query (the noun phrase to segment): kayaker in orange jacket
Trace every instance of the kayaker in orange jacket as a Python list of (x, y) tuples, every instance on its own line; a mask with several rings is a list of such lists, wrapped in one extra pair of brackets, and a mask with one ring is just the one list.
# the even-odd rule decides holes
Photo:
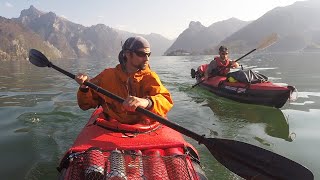
[[(88, 76), (82, 73), (78, 73), (75, 79), (80, 85), (77, 95), (78, 103), (79, 107), (84, 110), (97, 107), (101, 105), (105, 114), (112, 118), (117, 120), (121, 123), (128, 124), (147, 124), (154, 121), (153, 120), (149, 120), (143, 115), (134, 111), (138, 107), (145, 108), (161, 116), (165, 116), (168, 111), (172, 108), (173, 104), (172, 98), (169, 92), (162, 84), (157, 74), (153, 70), (152, 72), (149, 65), (150, 47), (149, 42), (144, 38), (140, 36), (128, 38), (123, 45), (118, 57), (120, 63), (114, 68), (107, 68), (94, 78), (89, 80)], [(104, 89), (121, 97), (126, 100), (122, 104), (95, 91), (83, 85), (83, 81), (89, 81)]]
[(219, 56), (217, 56), (211, 61), (206, 70), (204, 74), (204, 77), (206, 81), (210, 76), (215, 75), (219, 75), (226, 76), (226, 75), (230, 70), (230, 68), (238, 68), (239, 66), (240, 65), (236, 62), (229, 60), (228, 56), (229, 52), (228, 53), (228, 48), (224, 46), (220, 46), (219, 51)]

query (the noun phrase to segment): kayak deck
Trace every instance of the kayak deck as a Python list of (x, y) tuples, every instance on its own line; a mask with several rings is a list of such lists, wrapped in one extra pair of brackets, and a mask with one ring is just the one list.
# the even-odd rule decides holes
[(61, 173), (61, 179), (118, 179), (179, 179), (183, 180), (188, 179), (207, 179), (199, 165), (198, 155), (195, 149), (188, 143), (184, 140), (181, 134), (165, 126), (160, 126), (154, 130), (141, 133), (128, 133), (116, 132), (112, 130), (104, 128), (100, 122), (107, 121), (104, 117), (101, 107), (92, 114), (90, 119), (76, 139), (73, 145), (65, 154), (61, 161), (58, 169)]
[(64, 178), (73, 180), (78, 179), (154, 179), (179, 179), (183, 180), (188, 179), (198, 179), (189, 156), (185, 154), (170, 154), (168, 150), (164, 155), (160, 155), (162, 150), (155, 150), (140, 152), (142, 151), (122, 151), (118, 150), (108, 151), (101, 151), (93, 148), (84, 152), (71, 155), (69, 167), (64, 173)]

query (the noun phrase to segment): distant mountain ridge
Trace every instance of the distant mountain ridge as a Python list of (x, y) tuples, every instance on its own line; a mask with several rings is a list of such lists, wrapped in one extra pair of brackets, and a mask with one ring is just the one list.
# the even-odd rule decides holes
[[(30, 8), (22, 11), (20, 17), (13, 20), (21, 23), (25, 26), (28, 27), (38, 34), (45, 40), (49, 42), (59, 49), (63, 57), (75, 58), (84, 57), (96, 57), (100, 58), (117, 55), (121, 48), (121, 42), (131, 36), (138, 35), (136, 34), (114, 29), (103, 24), (99, 24), (88, 27), (78, 24), (72, 22), (58, 16), (54, 12), (44, 13), (38, 10), (34, 6), (30, 6)], [(153, 54), (160, 55), (166, 50), (162, 46), (168, 46), (173, 42), (160, 35), (152, 34), (149, 35), (141, 35), (149, 40), (152, 45)]]
[[(81, 58), (85, 57), (104, 58), (110, 56), (117, 56), (121, 48), (121, 42), (124, 42), (128, 37), (133, 36), (140, 35), (146, 38), (152, 46), (152, 55), (162, 55), (167, 48), (174, 42), (158, 34), (153, 33), (148, 35), (142, 34), (137, 34), (119, 30), (109, 27), (103, 24), (99, 24), (88, 27), (71, 22), (64, 18), (58, 16), (52, 12), (46, 13), (39, 10), (31, 5), (29, 9), (22, 10), (19, 17), (10, 19), (1, 18), (0, 34), (2, 39), (6, 39), (1, 42), (0, 57), (1, 60), (12, 60), (27, 59), (29, 48), (37, 48), (45, 52), (50, 51), (51, 58)], [(20, 50), (12, 48), (12, 43), (15, 42), (15, 46), (19, 46)], [(34, 44), (42, 44), (41, 47), (33, 45)], [(27, 40), (28, 40), (28, 43), (21, 43)], [(13, 28), (13, 23), (16, 28)], [(20, 42), (18, 38), (22, 39)], [(10, 33), (11, 31), (15, 33)]]
[[(320, 51), (320, 21), (317, 20), (320, 18), (320, 0), (310, 0), (308, 1), (299, 1), (291, 5), (283, 7), (278, 7), (268, 12), (255, 21), (249, 22), (242, 22), (234, 18), (227, 20), (215, 23), (207, 28), (203, 26), (200, 22), (191, 22), (188, 29), (183, 32), (166, 52), (165, 55), (182, 55), (205, 54), (217, 54), (218, 48), (222, 45), (228, 46), (232, 53), (244, 53), (256, 48), (261, 40), (273, 33), (277, 33), (279, 36), (279, 40), (273, 45), (264, 50), (266, 52), (290, 52), (313, 51)], [(224, 34), (220, 32), (227, 32)]]
[(62, 56), (60, 53), (60, 51), (48, 42), (43, 40), (40, 36), (24, 26), (9, 19), (1, 17), (0, 18), (0, 60), (14, 60), (25, 59), (28, 57), (28, 53), (29, 49), (34, 48), (38, 49), (45, 53), (48, 57), (53, 58), (61, 58)]
[[(16, 18), (13, 18), (13, 20), (22, 24), (41, 36), (44, 40), (49, 42), (57, 48), (61, 53), (63, 57), (76, 58), (78, 57), (76, 52), (82, 51), (81, 50), (81, 39), (78, 39), (79, 35), (85, 30), (84, 26), (73, 23), (58, 16), (54, 12), (44, 13), (38, 10), (34, 6), (30, 6), (30, 8), (21, 11), (20, 17)], [(81, 57), (81, 52), (80, 52), (79, 57)], [(79, 40), (80, 42), (76, 41)]]
[(233, 33), (250, 23), (251, 22), (242, 21), (238, 19), (234, 18), (230, 18), (230, 19), (214, 23), (208, 27), (203, 26), (200, 22), (196, 22), (194, 21), (190, 22), (189, 26), (186, 30), (181, 33), (177, 39), (172, 45), (165, 53), (167, 55), (179, 55), (179, 52), (183, 52), (195, 55), (200, 54), (206, 54), (211, 53), (211, 50), (221, 41)]
[(99, 24), (88, 27), (74, 23), (51, 12), (42, 12), (31, 5), (29, 9), (22, 10), (18, 18), (7, 19), (0, 16), (0, 60), (14, 60), (27, 59), (29, 48), (36, 48), (47, 54), (51, 58), (81, 58), (85, 57), (102, 58), (112, 56), (116, 57), (121, 48), (121, 44), (130, 36), (140, 35), (149, 40), (153, 55), (187, 55), (210, 54), (216, 54), (217, 50), (220, 45), (225, 45), (229, 47), (231, 53), (243, 53), (256, 48), (260, 41), (272, 33), (277, 33), (280, 39), (272, 46), (267, 48), (264, 52), (290, 52), (313, 51), (320, 51), (320, 22), (316, 20), (320, 18), (320, 0), (309, 0), (295, 3), (289, 6), (275, 8), (254, 21), (248, 22), (233, 18), (218, 22), (206, 27), (197, 21), (191, 21), (188, 28), (181, 33), (174, 42), (158, 34), (137, 34), (112, 28), (103, 24)]
[(311, 51), (320, 51), (320, 21), (317, 20), (320, 18), (320, 1), (316, 0), (305, 1), (297, 2), (289, 6), (276, 8), (268, 12), (258, 19), (233, 34), (222, 41), (216, 48), (220, 45), (224, 45), (229, 46), (232, 52), (244, 52), (255, 48), (260, 40), (272, 33), (277, 33), (279, 36), (279, 41), (265, 50), (271, 52), (288, 52)]

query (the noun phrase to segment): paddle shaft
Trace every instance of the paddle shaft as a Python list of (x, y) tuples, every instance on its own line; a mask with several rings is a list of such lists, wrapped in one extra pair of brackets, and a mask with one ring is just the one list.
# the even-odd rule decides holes
[[(235, 62), (239, 61), (240, 60), (253, 52), (257, 50), (258, 49), (254, 49), (252, 50), (241, 57), (234, 61)], [(193, 88), (198, 85), (205, 81), (205, 79), (202, 80), (192, 86), (192, 88)], [(219, 72), (227, 68), (229, 66), (226, 66), (222, 68), (217, 72)], [(208, 79), (215, 76), (216, 74), (209, 76)]]
[(258, 49), (254, 49), (252, 50), (241, 57), (234, 61), (235, 62), (239, 61), (240, 60), (253, 52), (257, 50)]
[[(160, 123), (177, 131), (199, 142), (200, 143), (204, 141), (205, 137), (198, 134), (181, 126), (174, 123), (152, 112), (140, 107), (136, 107), (136, 111), (141, 113), (153, 119), (154, 119)], [(100, 87), (94, 84), (87, 81), (86, 80), (83, 84), (106, 96), (115, 100), (119, 102), (119, 103), (123, 103), (124, 99)], [(51, 63), (49, 63), (48, 67), (51, 67), (56, 70), (64, 74), (73, 79), (75, 79), (75, 75), (58, 67)]]
[(50, 69), (50, 67), (64, 74), (73, 79), (75, 79), (75, 75), (69, 72), (64, 70), (65, 69), (62, 69), (57, 66), (56, 66), (50, 62), (49, 62), (48, 66)]

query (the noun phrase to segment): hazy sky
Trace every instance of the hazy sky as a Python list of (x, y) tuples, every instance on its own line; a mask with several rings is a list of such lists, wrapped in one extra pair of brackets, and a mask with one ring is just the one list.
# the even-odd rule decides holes
[(53, 12), (60, 16), (62, 16), (73, 22), (81, 24), (85, 26), (89, 26), (101, 23), (111, 27), (131, 32), (144, 34), (157, 33), (171, 39), (175, 38), (186, 29), (191, 21), (200, 21), (204, 26), (208, 26), (218, 21), (225, 20), (234, 17), (246, 21), (257, 19), (267, 12), (276, 7), (290, 5), (299, 0), (89, 0), (13, 0), (0, 0), (0, 16), (8, 18), (19, 17), (21, 10), (26, 9), (33, 5), (38, 9), (45, 12)]

